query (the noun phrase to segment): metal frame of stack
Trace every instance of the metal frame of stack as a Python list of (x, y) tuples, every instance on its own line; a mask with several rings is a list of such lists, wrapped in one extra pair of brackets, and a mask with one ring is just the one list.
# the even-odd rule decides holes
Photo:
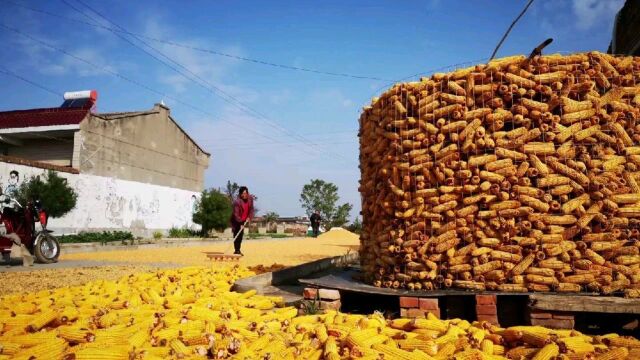
[(535, 291), (579, 292), (588, 291), (610, 294), (622, 291), (629, 297), (640, 296), (640, 74), (640, 58), (613, 56), (596, 52), (571, 55), (512, 56), (448, 73), (438, 73), (417, 82), (396, 84), (365, 108), (360, 118), (360, 156), (363, 227), (360, 256), (366, 281), (376, 286), (417, 290), (448, 288), (518, 292)]

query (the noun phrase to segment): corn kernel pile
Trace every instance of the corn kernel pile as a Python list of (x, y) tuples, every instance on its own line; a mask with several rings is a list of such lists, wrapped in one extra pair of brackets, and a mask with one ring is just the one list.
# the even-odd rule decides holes
[(499, 328), (485, 323), (470, 323), (464, 320), (440, 320), (436, 318), (386, 320), (379, 312), (369, 316), (329, 312), (322, 315), (297, 316), (297, 308), (281, 307), (283, 299), (247, 293), (241, 294), (230, 291), (231, 284), (238, 278), (252, 275), (252, 271), (236, 266), (225, 269), (191, 267), (131, 275), (116, 281), (94, 281), (82, 286), (68, 287), (0, 298), (0, 359), (184, 359), (188, 358), (243, 359), (502, 359), (549, 359), (554, 357), (562, 359), (632, 359), (640, 357), (640, 341), (613, 334), (593, 337), (571, 330), (555, 331), (540, 327)]

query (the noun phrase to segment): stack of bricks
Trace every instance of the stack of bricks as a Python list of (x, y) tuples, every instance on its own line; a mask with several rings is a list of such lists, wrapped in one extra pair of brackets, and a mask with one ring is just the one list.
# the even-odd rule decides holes
[(341, 307), (341, 299), (339, 290), (329, 289), (305, 288), (303, 292), (304, 300), (307, 301), (315, 301), (319, 302), (319, 308), (323, 310), (334, 310), (339, 311)]
[(542, 326), (555, 329), (573, 329), (575, 324), (574, 315), (570, 313), (557, 312), (541, 311), (530, 310), (530, 319), (531, 325)]
[(407, 297), (400, 297), (400, 316), (404, 318), (425, 318), (429, 312), (439, 318), (441, 317), (440, 310), (438, 303), (438, 298), (429, 298)]
[(485, 321), (495, 325), (499, 325), (497, 311), (497, 299), (496, 295), (475, 295), (476, 303), (476, 315), (478, 321)]

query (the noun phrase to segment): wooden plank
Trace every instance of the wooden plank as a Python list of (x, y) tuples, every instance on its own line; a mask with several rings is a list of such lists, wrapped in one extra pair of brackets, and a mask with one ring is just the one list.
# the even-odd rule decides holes
[(629, 299), (616, 297), (600, 296), (582, 296), (560, 295), (536, 294), (529, 294), (530, 308), (537, 310), (561, 311), (570, 312), (585, 312), (608, 313), (625, 313), (640, 314), (640, 301), (637, 299)]
[(329, 274), (317, 278), (309, 279), (299, 279), (298, 281), (303, 284), (315, 287), (322, 288), (334, 289), (359, 293), (368, 294), (413, 297), (433, 297), (456, 296), (474, 296), (478, 294), (490, 294), (516, 296), (527, 296), (529, 293), (516, 293), (496, 292), (488, 291), (480, 292), (468, 290), (446, 289), (427, 291), (410, 291), (405, 289), (379, 288), (354, 279), (359, 277), (360, 273), (354, 270), (335, 270)]

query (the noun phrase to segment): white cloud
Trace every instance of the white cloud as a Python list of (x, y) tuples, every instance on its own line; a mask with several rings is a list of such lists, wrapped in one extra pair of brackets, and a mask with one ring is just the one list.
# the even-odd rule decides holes
[(76, 56), (96, 65), (96, 67), (84, 62), (67, 56), (57, 57), (57, 61), (51, 60), (42, 65), (40, 69), (43, 74), (48, 75), (58, 75), (56, 76), (71, 74), (80, 77), (89, 77), (108, 73), (108, 71), (117, 72), (117, 69), (112, 65), (105, 62), (102, 50), (95, 48), (81, 48), (71, 52)]
[(320, 90), (316, 90), (310, 93), (309, 98), (310, 103), (316, 103), (325, 105), (325, 109), (334, 107), (349, 108), (354, 106), (354, 101), (352, 100), (339, 89), (324, 89)]
[[(161, 39), (168, 39), (187, 46), (181, 47), (145, 40), (152, 46), (180, 65), (176, 65), (162, 56), (160, 58), (186, 75), (202, 83), (209, 88), (218, 87), (234, 96), (241, 94), (248, 96), (245, 91), (234, 86), (226, 85), (222, 82), (238, 64), (240, 60), (227, 57), (214, 55), (188, 48), (188, 47), (201, 48), (211, 48), (212, 41), (201, 39), (184, 39), (164, 21), (162, 16), (157, 15), (145, 17), (144, 34), (150, 37)], [(201, 87), (190, 80), (165, 66), (160, 64), (162, 70), (160, 74), (160, 81), (171, 86), (175, 92), (184, 92), (191, 86)], [(243, 56), (243, 52), (238, 45), (218, 45), (217, 49), (221, 52), (236, 56)]]
[(596, 24), (599, 19), (612, 19), (624, 3), (624, 0), (573, 0), (572, 6), (574, 14), (576, 17), (575, 25), (578, 30), (587, 30)]
[[(206, 174), (206, 186), (221, 187), (228, 179), (247, 185), (259, 198), (257, 205), (262, 212), (273, 210), (283, 215), (302, 215), (298, 200), (300, 190), (314, 173), (305, 169), (307, 163), (316, 163), (321, 154), (308, 145), (292, 144), (295, 140), (281, 135), (262, 121), (251, 117), (231, 107), (225, 107), (216, 121), (205, 120), (194, 122), (188, 125), (188, 131), (204, 149), (211, 152), (211, 162)], [(279, 142), (284, 144), (266, 144), (271, 142)], [(258, 134), (270, 137), (266, 138)]]

